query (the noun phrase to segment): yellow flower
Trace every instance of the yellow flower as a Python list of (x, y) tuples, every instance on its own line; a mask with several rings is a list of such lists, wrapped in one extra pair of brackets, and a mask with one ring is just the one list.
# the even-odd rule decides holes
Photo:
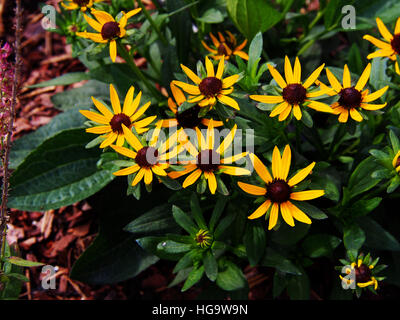
[(400, 74), (400, 69), (398, 64), (396, 60), (397, 60), (396, 55), (400, 55), (400, 18), (398, 18), (395, 26), (394, 35), (390, 33), (382, 21), (378, 16), (376, 21), (379, 31), (382, 36), (384, 41), (375, 38), (370, 35), (364, 35), (363, 39), (367, 40), (379, 48), (380, 49), (368, 55), (366, 59), (371, 59), (377, 57), (387, 57), (393, 61), (395, 61), (395, 67), (396, 73)]
[[(310, 75), (306, 81), (301, 82), (301, 65), (298, 57), (296, 57), (293, 71), (289, 58), (285, 55), (285, 60), (284, 69), (286, 81), (283, 78), (279, 72), (272, 66), (268, 64), (268, 68), (272, 76), (282, 90), (282, 95), (278, 96), (262, 95), (250, 95), (250, 98), (259, 102), (271, 104), (278, 104), (270, 114), (270, 118), (279, 115), (279, 121), (283, 121), (288, 117), (292, 110), (294, 115), (297, 120), (301, 120), (302, 116), (301, 107), (307, 106), (308, 107), (323, 112), (332, 113), (331, 109), (327, 104), (309, 99), (321, 96), (327, 92), (327, 89), (311, 92), (309, 90), (310, 86), (314, 84), (319, 76), (324, 66), (324, 64), (319, 67)], [(308, 103), (303, 106), (306, 102)]]
[(293, 218), (299, 221), (307, 224), (311, 224), (310, 218), (289, 200), (301, 201), (314, 199), (324, 195), (324, 190), (311, 190), (294, 192), (293, 187), (305, 179), (315, 166), (315, 161), (288, 179), (288, 175), (291, 162), (291, 149), (287, 144), (281, 157), (279, 150), (275, 145), (272, 157), (272, 177), (268, 170), (258, 157), (254, 154), (249, 154), (258, 175), (266, 185), (258, 186), (241, 182), (238, 182), (238, 186), (247, 193), (258, 196), (263, 196), (267, 199), (247, 218), (255, 219), (264, 215), (271, 206), (268, 230), (274, 228), (277, 223), (279, 211), (280, 211), (285, 222), (292, 227), (295, 225)]
[(92, 96), (92, 101), (101, 114), (87, 110), (80, 110), (80, 113), (89, 119), (100, 125), (86, 129), (86, 132), (98, 134), (104, 134), (105, 140), (101, 143), (100, 148), (104, 148), (115, 142), (118, 146), (122, 146), (126, 138), (123, 129), (123, 125), (131, 129), (133, 126), (139, 134), (147, 131), (150, 128), (145, 128), (157, 117), (155, 116), (148, 117), (140, 120), (139, 119), (150, 106), (150, 102), (145, 103), (142, 107), (138, 108), (142, 94), (140, 91), (133, 100), (134, 92), (134, 87), (131, 86), (125, 98), (122, 110), (118, 95), (113, 85), (110, 83), (110, 98), (112, 107), (112, 111), (99, 101)]
[[(210, 120), (205, 118), (199, 118), (200, 106), (196, 105), (182, 112), (178, 112), (178, 107), (187, 100), (182, 91), (171, 81), (170, 86), (173, 97), (168, 99), (168, 106), (170, 110), (174, 113), (175, 117), (170, 119), (164, 119), (162, 126), (171, 128), (176, 127), (193, 129), (201, 124), (208, 126)], [(218, 127), (223, 126), (223, 121), (214, 121), (214, 127)]]
[(218, 100), (220, 102), (238, 110), (240, 109), (238, 103), (232, 98), (228, 96), (234, 90), (232, 86), (238, 81), (240, 75), (233, 75), (223, 79), (222, 77), (224, 70), (224, 59), (220, 59), (216, 73), (214, 73), (214, 66), (207, 56), (205, 60), (207, 75), (203, 80), (201, 78), (184, 65), (180, 66), (185, 73), (196, 85), (192, 85), (179, 81), (172, 81), (175, 85), (181, 88), (190, 95), (188, 102), (193, 103), (197, 102), (200, 107), (210, 106), (214, 106)]
[(81, 32), (77, 32), (76, 35), (80, 37), (86, 38), (98, 43), (109, 43), (110, 59), (115, 62), (117, 54), (117, 46), (116, 39), (123, 38), (126, 34), (125, 28), (127, 24), (127, 20), (142, 10), (139, 7), (138, 9), (132, 10), (127, 13), (122, 12), (122, 16), (120, 20), (116, 21), (110, 14), (104, 11), (96, 10), (93, 9), (91, 12), (94, 16), (97, 19), (95, 20), (84, 14), (84, 17), (88, 24), (99, 33)]
[(96, 3), (104, 1), (105, 0), (63, 0), (65, 1), (61, 1), (61, 4), (65, 9), (70, 10), (74, 10), (79, 9), (83, 12), (85, 12), (87, 9), (92, 7), (94, 3)]
[(189, 152), (192, 157), (182, 171), (175, 171), (168, 174), (172, 179), (175, 179), (190, 173), (190, 174), (184, 181), (182, 186), (185, 188), (193, 184), (203, 175), (208, 182), (208, 186), (211, 193), (214, 194), (217, 188), (217, 183), (215, 175), (222, 173), (236, 176), (249, 175), (250, 171), (244, 168), (229, 166), (225, 164), (230, 164), (247, 156), (247, 151), (230, 157), (224, 158), (224, 153), (231, 144), (235, 135), (237, 127), (236, 124), (218, 147), (215, 138), (213, 121), (211, 118), (207, 130), (206, 137), (203, 136), (201, 132), (197, 127), (195, 128), (197, 135), (197, 147), (195, 146), (189, 141), (183, 147)]
[(396, 172), (400, 172), (400, 150), (399, 150), (393, 159), (392, 163), (394, 168), (395, 168)]
[(179, 132), (177, 131), (173, 134), (164, 142), (158, 141), (160, 133), (161, 123), (159, 122), (153, 133), (148, 145), (144, 146), (128, 127), (122, 124), (123, 132), (128, 143), (135, 151), (127, 148), (115, 145), (110, 146), (117, 152), (125, 156), (134, 160), (136, 164), (112, 173), (117, 176), (122, 176), (137, 173), (132, 182), (132, 186), (136, 186), (143, 178), (146, 185), (150, 185), (153, 180), (153, 173), (157, 176), (167, 176), (166, 170), (169, 166), (168, 160), (175, 157), (179, 153), (179, 149), (176, 144), (177, 138)]
[(247, 45), (247, 40), (244, 40), (238, 47), (236, 37), (229, 31), (225, 31), (228, 36), (226, 39), (219, 31), (218, 34), (219, 40), (210, 32), (209, 34), (215, 48), (209, 47), (203, 40), (202, 43), (206, 50), (212, 53), (211, 57), (217, 60), (223, 58), (226, 60), (230, 59), (231, 56), (234, 55), (240, 56), (242, 59), (249, 60), (248, 54), (241, 50)]
[[(343, 86), (327, 67), (326, 71), (328, 79), (333, 90), (326, 93), (332, 96), (339, 95), (339, 100), (331, 105), (334, 114), (339, 115), (338, 121), (343, 123), (347, 122), (349, 114), (355, 121), (361, 122), (363, 118), (356, 108), (361, 108), (367, 110), (377, 110), (385, 107), (387, 103), (381, 104), (369, 104), (369, 102), (375, 101), (383, 95), (389, 87), (387, 86), (373, 93), (369, 94), (369, 90), (363, 90), (369, 79), (371, 68), (371, 63), (366, 66), (356, 85), (352, 87), (350, 72), (347, 65), (344, 66), (343, 79)], [(322, 83), (320, 83), (321, 88), (328, 88)]]
[[(346, 274), (350, 275), (349, 274), (353, 273), (355, 276), (355, 280), (358, 287), (363, 288), (370, 286), (373, 286), (376, 291), (378, 287), (378, 282), (374, 276), (372, 276), (371, 270), (375, 267), (372, 265), (368, 265), (363, 263), (362, 259), (358, 259), (357, 264), (356, 262), (352, 262), (349, 269), (348, 267), (346, 270)], [(339, 276), (342, 281), (344, 280), (348, 283), (346, 284), (350, 284), (354, 281), (350, 279), (344, 279), (344, 277), (340, 276)]]
[(196, 244), (202, 248), (206, 248), (210, 246), (212, 241), (212, 237), (209, 232), (209, 231), (201, 229), (197, 232), (197, 233), (195, 237), (195, 241), (198, 243)]

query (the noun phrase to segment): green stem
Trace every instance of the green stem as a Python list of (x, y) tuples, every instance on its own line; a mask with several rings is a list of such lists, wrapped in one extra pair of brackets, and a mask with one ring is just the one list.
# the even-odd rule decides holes
[(158, 35), (160, 40), (164, 43), (163, 44), (167, 46), (168, 44), (168, 42), (158, 27), (155, 23), (151, 16), (143, 4), (141, 0), (136, 0), (138, 4), (146, 18), (149, 22)]
[(144, 75), (141, 70), (137, 67), (133, 59), (133, 58), (126, 49), (125, 46), (118, 42), (117, 41), (118, 48), (121, 55), (125, 60), (132, 70), (144, 84), (146, 87), (152, 94), (157, 100), (162, 101), (163, 97), (161, 93), (152, 85)]

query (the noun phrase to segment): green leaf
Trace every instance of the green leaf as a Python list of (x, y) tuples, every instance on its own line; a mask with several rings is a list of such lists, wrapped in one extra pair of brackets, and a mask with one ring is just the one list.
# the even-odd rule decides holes
[(193, 235), (197, 233), (199, 229), (188, 214), (183, 211), (178, 207), (174, 205), (172, 209), (173, 216), (177, 224), (178, 224), (185, 230), (190, 234)]
[(80, 114), (78, 110), (69, 110), (56, 116), (47, 124), (39, 128), (33, 132), (23, 136), (15, 141), (14, 140), (10, 155), (10, 166), (12, 169), (16, 169), (33, 150), (34, 151), (39, 145), (63, 131), (73, 129), (84, 128), (85, 117)]
[(260, 260), (263, 257), (266, 245), (266, 238), (265, 227), (261, 221), (249, 221), (247, 224), (245, 233), (243, 241), (246, 248), (246, 252), (251, 266), (255, 266)]
[(186, 252), (190, 250), (192, 246), (189, 244), (182, 243), (170, 240), (160, 242), (157, 246), (157, 249), (164, 251), (168, 253), (173, 253), (173, 254), (177, 253), (181, 253)]
[(205, 272), (207, 276), (211, 281), (215, 281), (217, 277), (218, 273), (218, 266), (217, 261), (215, 257), (210, 250), (207, 250), (205, 253), (203, 260), (204, 268)]
[(173, 270), (173, 273), (176, 273), (193, 265), (193, 260), (194, 262), (193, 255), (194, 257), (194, 252), (193, 250), (188, 252), (181, 258), (179, 260), (175, 266)]
[(310, 296), (310, 286), (309, 279), (306, 273), (304, 272), (299, 276), (293, 276), (289, 279), (287, 287), (287, 292), (291, 300), (309, 300)]
[[(0, 291), (0, 300), (18, 300), (22, 287), (22, 282), (14, 277), (10, 277), (8, 281), (4, 285), (4, 289)], [(8, 262), (4, 262), (4, 270), (7, 275), (14, 274), (12, 275), (18, 274), (23, 277), (23, 272), (24, 268), (20, 266), (12, 264)], [(8, 257), (12, 255), (15, 256), (19, 255), (19, 251), (16, 245), (9, 246), (6, 240), (5, 242), (5, 256)]]
[(360, 74), (364, 71), (362, 70), (364, 69), (360, 52), (358, 45), (355, 43), (353, 43), (350, 49), (348, 54), (349, 58), (349, 69), (353, 72), (359, 74)]
[(356, 216), (362, 216), (366, 215), (372, 211), (377, 207), (378, 207), (382, 200), (383, 199), (379, 197), (375, 197), (371, 199), (362, 199), (357, 201), (352, 205), (350, 209), (351, 211), (351, 216), (355, 217)]
[(153, 208), (149, 211), (145, 213), (128, 224), (124, 229), (124, 230), (129, 232), (136, 238), (147, 236), (165, 235), (165, 234), (177, 229), (177, 225), (175, 221), (171, 215), (171, 208), (169, 204), (164, 204)]
[(395, 133), (391, 130), (389, 132), (389, 136), (392, 147), (395, 153), (396, 152), (399, 150), (400, 150), (400, 142), (398, 138)]
[(301, 270), (296, 266), (289, 260), (283, 256), (281, 255), (271, 248), (267, 248), (266, 251), (265, 255), (263, 259), (260, 264), (263, 266), (271, 267), (276, 269), (281, 272), (291, 274), (297, 275), (301, 275)]
[(277, 271), (275, 271), (273, 281), (273, 297), (274, 299), (278, 297), (283, 291), (286, 288), (287, 284), (287, 280), (285, 276), (281, 272)]
[(197, 18), (198, 21), (211, 24), (215, 23), (219, 23), (223, 22), (224, 18), (220, 10), (219, 10), (215, 8), (208, 8), (201, 16)]
[(338, 10), (342, 7), (340, 6), (341, 0), (333, 0), (329, 1), (325, 9), (324, 20), (324, 24), (326, 29), (328, 29), (332, 26), (334, 25), (335, 21), (340, 14), (340, 10)]
[(214, 235), (214, 239), (220, 239), (220, 238), (225, 230), (231, 225), (234, 220), (236, 216), (236, 212), (231, 211), (223, 218), (222, 218), (215, 230)]
[(372, 219), (367, 217), (363, 217), (357, 221), (366, 235), (366, 239), (365, 244), (369, 247), (380, 250), (400, 251), (400, 244), (398, 240), (378, 223)]
[(224, 210), (226, 204), (228, 200), (228, 198), (223, 196), (220, 196), (218, 199), (216, 204), (213, 210), (209, 223), (209, 227), (211, 232), (213, 232), (216, 225)]
[(52, 101), (55, 107), (61, 110), (76, 109), (80, 109), (88, 107), (93, 105), (91, 98), (93, 95), (96, 99), (105, 100), (109, 100), (109, 86), (102, 82), (91, 80), (81, 87), (68, 90), (58, 93), (51, 97), (51, 101)]
[(216, 284), (222, 289), (228, 291), (238, 290), (246, 287), (247, 281), (241, 269), (237, 265), (230, 261), (226, 260), (221, 260), (219, 266), (219, 272), (216, 280)]
[(72, 73), (68, 73), (61, 76), (48, 81), (46, 81), (33, 85), (29, 86), (29, 88), (39, 88), (53, 86), (64, 85), (68, 85), (85, 80), (90, 80), (90, 76), (88, 73), (80, 72), (74, 72)]
[(207, 226), (205, 220), (203, 216), (203, 213), (201, 209), (199, 200), (196, 193), (194, 192), (193, 191), (190, 201), (191, 211), (194, 219), (199, 227), (203, 229), (207, 229)]
[(365, 233), (359, 226), (355, 224), (351, 224), (351, 225), (346, 226), (343, 231), (343, 239), (344, 245), (347, 250), (351, 250), (356, 251), (360, 249), (363, 245), (365, 241), (366, 237)]
[(348, 186), (348, 190), (350, 198), (352, 198), (360, 194), (369, 190), (375, 186), (381, 179), (376, 179), (371, 177), (371, 172), (375, 171), (375, 170), (379, 169), (379, 165), (375, 162), (373, 157), (368, 157), (361, 162), (355, 169), (351, 175), (349, 181)]
[(96, 164), (100, 156), (100, 150), (84, 148), (90, 138), (82, 129), (75, 129), (62, 132), (41, 144), (35, 151), (31, 153), (12, 175), (10, 180), (11, 190), (8, 204), (10, 208), (32, 211), (43, 211), (62, 207), (84, 199), (97, 192), (115, 178), (110, 171), (98, 168)]
[(13, 256), (5, 259), (5, 261), (6, 261), (14, 265), (20, 266), (23, 267), (32, 267), (43, 266), (44, 264), (39, 262), (31, 261), (20, 258), (20, 257)]
[(25, 276), (21, 274), (17, 273), (7, 273), (7, 277), (16, 279), (17, 280), (24, 282), (29, 282), (30, 280)]
[(261, 32), (263, 33), (272, 27), (281, 20), (283, 19), (285, 14), (289, 9), (293, 2), (292, 0), (286, 2), (286, 7), (280, 12), (273, 8), (269, 0), (226, 0), (227, 9), (231, 18), (241, 33), (244, 34), (247, 39), (251, 41), (257, 32)]
[(263, 42), (262, 33), (258, 32), (253, 39), (250, 44), (249, 49), (248, 71), (252, 70), (255, 64), (258, 64), (259, 59), (261, 56), (263, 48)]
[(293, 228), (285, 223), (281, 224), (278, 230), (271, 235), (271, 240), (276, 243), (286, 246), (290, 246), (293, 245), (302, 239), (307, 233), (310, 227), (310, 225), (298, 222)]
[(200, 266), (199, 268), (193, 268), (190, 272), (181, 290), (183, 292), (187, 290), (200, 281), (204, 273), (204, 266)]
[(303, 201), (293, 201), (291, 200), (296, 206), (306, 214), (312, 218), (312, 219), (321, 220), (328, 218), (328, 217), (323, 211), (307, 202)]
[(326, 234), (316, 234), (307, 237), (303, 242), (302, 246), (305, 252), (305, 254), (312, 258), (322, 257), (323, 256), (330, 257), (335, 248), (341, 243), (341, 239), (335, 236)]
[(372, 60), (371, 72), (370, 77), (369, 83), (377, 90), (378, 90), (389, 84), (390, 84), (390, 77), (386, 74), (387, 64), (388, 58), (377, 57)]

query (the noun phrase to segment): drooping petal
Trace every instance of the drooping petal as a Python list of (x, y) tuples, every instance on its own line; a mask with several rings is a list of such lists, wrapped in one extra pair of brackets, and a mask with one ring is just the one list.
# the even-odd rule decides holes
[(310, 224), (312, 223), (310, 218), (302, 211), (296, 206), (294, 205), (289, 201), (288, 202), (287, 200), (286, 205), (289, 209), (294, 219), (303, 223)]
[(223, 154), (232, 143), (234, 137), (237, 129), (237, 125), (235, 124), (231, 131), (228, 134), (221, 143), (216, 150), (217, 153), (222, 154)]
[(280, 152), (277, 146), (275, 146), (273, 150), (272, 159), (272, 170), (273, 176), (274, 178), (283, 179), (281, 175), (282, 162), (280, 154)]
[(128, 175), (132, 174), (136, 172), (140, 169), (140, 166), (136, 164), (130, 167), (126, 168), (125, 168), (115, 172), (113, 172), (113, 175), (117, 176), (121, 176)]
[(109, 146), (117, 139), (118, 135), (117, 133), (111, 132), (104, 141), (100, 144), (100, 148), (105, 148)]
[(137, 155), (137, 153), (130, 149), (121, 146), (117, 146), (113, 145), (111, 147), (118, 153), (130, 158), (135, 159)]
[(115, 22), (115, 19), (108, 13), (107, 12), (93, 9), (92, 8), (91, 12), (99, 22), (103, 25), (108, 22)]
[(305, 190), (307, 191), (292, 192), (290, 195), (290, 199), (295, 200), (301, 201), (310, 200), (323, 196), (325, 194), (324, 190)]
[(308, 100), (306, 101), (310, 101), (308, 105), (306, 106), (308, 107), (321, 112), (332, 113), (332, 108), (328, 105), (324, 103), (318, 101)]
[(300, 108), (299, 105), (294, 105), (293, 108), (293, 113), (295, 117), (297, 120), (301, 120), (302, 116), (302, 113)]
[(136, 175), (131, 185), (134, 187), (135, 186), (141, 181), (145, 173), (145, 169), (141, 168)]
[(226, 174), (236, 176), (249, 175), (252, 173), (247, 169), (239, 167), (235, 167), (229, 166), (221, 165), (220, 164), (219, 169), (223, 170), (223, 173)]
[(144, 181), (146, 185), (150, 185), (152, 182), (153, 178), (153, 174), (151, 169), (145, 169), (144, 176)]
[(133, 122), (140, 118), (147, 110), (150, 106), (151, 102), (150, 101), (145, 104), (138, 110), (135, 112), (130, 116), (130, 120)]
[(233, 98), (220, 94), (217, 97), (218, 100), (224, 104), (225, 104), (237, 110), (240, 110), (240, 108), (237, 102)]
[(301, 82), (301, 65), (299, 60), (298, 57), (296, 57), (294, 67), (293, 74), (293, 78), (294, 82), (300, 84)]
[(262, 95), (250, 95), (249, 97), (253, 100), (264, 103), (266, 103), (270, 104), (283, 102), (284, 100), (282, 96), (278, 96)]
[(121, 125), (124, 133), (125, 138), (132, 147), (137, 151), (138, 151), (143, 148), (143, 146), (139, 140), (132, 132), (132, 131), (123, 124)]
[(371, 110), (369, 111), (378, 110), (386, 106), (387, 104), (388, 103), (380, 104), (371, 104), (361, 103), (360, 107), (366, 110)]
[(269, 64), (267, 64), (267, 66), (273, 78), (282, 89), (284, 89), (287, 85), (286, 81), (285, 81), (281, 75), (274, 67)]
[(219, 79), (221, 79), (224, 71), (224, 67), (225, 59), (220, 59), (219, 63), (218, 64), (217, 72), (215, 77)]
[(217, 183), (216, 178), (213, 172), (207, 173), (208, 172), (204, 172), (205, 176), (208, 181), (208, 184), (211, 194), (215, 194), (217, 187)]
[(182, 69), (185, 73), (194, 83), (199, 84), (201, 83), (201, 79), (192, 71), (188, 68), (182, 64), (180, 65)]
[(345, 64), (343, 74), (343, 79), (342, 84), (343, 82), (343, 88), (347, 88), (351, 87), (351, 77), (349, 69), (347, 65), (348, 64)]
[(373, 93), (369, 94), (364, 97), (363, 102), (371, 102), (376, 100), (382, 96), (383, 96), (385, 92), (386, 92), (389, 87), (390, 86), (386, 86), (378, 90)]
[(241, 182), (238, 182), (238, 186), (245, 192), (250, 194), (258, 196), (262, 196), (266, 194), (267, 191), (266, 188), (253, 185)]
[(201, 175), (202, 173), (203, 172), (199, 169), (197, 169), (188, 176), (184, 181), (182, 187), (185, 188), (195, 183)]
[(285, 57), (284, 68), (285, 76), (287, 84), (290, 84), (295, 83), (294, 81), (292, 67), (289, 59), (286, 55)]
[(291, 213), (290, 207), (288, 205), (287, 207), (287, 202), (284, 202), (280, 204), (280, 208), (282, 216), (285, 222), (289, 225), (293, 227), (294, 227), (294, 222), (293, 217)]
[(99, 126), (88, 128), (87, 127), (86, 132), (90, 133), (99, 134), (104, 134), (112, 131), (111, 126), (107, 125), (105, 126)]
[(98, 32), (101, 32), (102, 30), (102, 25), (98, 22), (85, 14), (84, 13), (84, 18), (89, 25)]
[(355, 87), (355, 89), (361, 91), (367, 83), (368, 82), (371, 70), (371, 64), (370, 62), (364, 70), (357, 83)]
[(223, 82), (222, 88), (225, 89), (230, 87), (238, 81), (239, 77), (239, 75), (237, 74), (235, 75), (233, 75), (226, 78), (222, 79), (222, 84)]
[(281, 179), (286, 180), (290, 169), (291, 161), (291, 150), (289, 146), (290, 145), (286, 145), (282, 155), (282, 158), (281, 163), (282, 163), (281, 167), (281, 171), (280, 175)]
[(296, 185), (305, 179), (310, 173), (314, 167), (316, 163), (314, 162), (313, 162), (305, 168), (296, 173), (296, 174), (289, 179), (288, 184), (291, 188), (292, 187)]
[(363, 119), (362, 115), (354, 108), (351, 108), (350, 111), (350, 115), (352, 119), (358, 122), (361, 122)]
[(192, 95), (197, 95), (201, 94), (201, 93), (198, 86), (192, 85), (179, 81), (174, 81), (173, 83), (177, 86), (181, 88), (186, 92)]
[(342, 86), (335, 76), (333, 74), (327, 67), (326, 69), (326, 75), (327, 73), (328, 80), (335, 91), (338, 93), (342, 90), (343, 87)]
[(289, 104), (285, 101), (283, 101), (283, 102), (275, 107), (270, 114), (270, 117), (274, 117), (279, 114), (281, 113), (289, 107)]
[(325, 65), (326, 64), (323, 64), (317, 68), (307, 79), (304, 83), (303, 86), (303, 87), (307, 89), (309, 87), (313, 84), (314, 84), (316, 80), (317, 80)]
[(114, 116), (112, 112), (103, 104), (99, 101), (93, 97), (91, 97), (92, 100), (97, 109), (109, 120), (111, 120), (113, 117)]
[(253, 164), (254, 168), (259, 176), (264, 182), (268, 184), (268, 183), (272, 182), (273, 179), (267, 168), (261, 161), (254, 153), (251, 153), (249, 156)]
[(79, 110), (80, 113), (90, 120), (91, 120), (97, 123), (107, 125), (109, 124), (109, 120), (104, 116), (94, 112), (87, 110)]
[(109, 44), (110, 57), (113, 63), (114, 62), (115, 62), (117, 55), (117, 45), (115, 40), (111, 40)]
[(173, 171), (168, 173), (168, 176), (173, 179), (176, 179), (193, 171), (197, 168), (197, 165), (193, 164), (191, 164), (184, 167), (186, 169), (179, 171)]
[(271, 201), (269, 200), (267, 200), (261, 204), (249, 217), (248, 215), (248, 219), (252, 219), (250, 220), (256, 219), (264, 215), (268, 210), (271, 205)]
[(392, 49), (391, 45), (388, 43), (380, 40), (370, 35), (364, 35), (363, 38), (364, 39), (370, 42), (380, 49), (384, 49), (388, 50)]
[(213, 77), (215, 76), (214, 72), (214, 68), (212, 63), (208, 57), (206, 55), (205, 60), (205, 62), (207, 74), (207, 77)]
[(284, 109), (281, 113), (278, 118), (279, 121), (283, 121), (286, 120), (286, 119), (289, 115), (292, 109), (292, 107), (293, 106), (289, 105), (288, 106), (285, 110)]
[(279, 204), (277, 203), (273, 203), (272, 206), (270, 214), (269, 221), (268, 230), (270, 230), (275, 227), (276, 224), (278, 219), (279, 209)]
[(349, 113), (350, 112), (346, 109), (342, 109), (344, 110), (340, 113), (338, 120), (338, 121), (342, 123), (346, 123), (348, 119)]
[(376, 19), (376, 21), (377, 25), (380, 32), (383, 37), (386, 41), (391, 42), (392, 39), (393, 41), (393, 36), (388, 30), (382, 21), (378, 16)]

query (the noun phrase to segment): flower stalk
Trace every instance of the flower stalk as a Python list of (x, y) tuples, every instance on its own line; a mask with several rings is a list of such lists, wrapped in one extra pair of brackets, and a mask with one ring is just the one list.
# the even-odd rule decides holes
[[(3, 123), (7, 129), (1, 137), (2, 145), (2, 149), (1, 156), (3, 176), (2, 199), (0, 211), (0, 246), (1, 250), (0, 259), (0, 271), (3, 266), (3, 260), (5, 252), (5, 245), (7, 229), (7, 224), (9, 217), (7, 207), (9, 184), (9, 178), (10, 174), (8, 164), (9, 166), (9, 158), (15, 113), (16, 104), (18, 89), (21, 58), (20, 53), (21, 25), (21, 5), (20, 0), (16, 0), (16, 25), (15, 56), (15, 65), (8, 64), (6, 60), (11, 53), (11, 49), (7, 44), (2, 47), (0, 60), (1, 60), (2, 75), (1, 84), (1, 100), (2, 108), (4, 107), (5, 111), (1, 110), (9, 117), (1, 119), (3, 129)], [(12, 81), (11, 87), (7, 86), (4, 86), (5, 81)], [(12, 74), (12, 78), (4, 78), (11, 76)]]

